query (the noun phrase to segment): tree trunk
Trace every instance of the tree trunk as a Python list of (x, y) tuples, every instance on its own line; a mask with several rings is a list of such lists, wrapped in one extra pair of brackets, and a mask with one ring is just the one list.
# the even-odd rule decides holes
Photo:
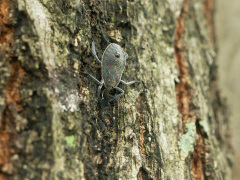
[[(216, 64), (217, 46), (214, 36), (213, 11), (213, 0), (198, 1), (174, 1), (154, 0), (150, 1), (126, 0), (113, 1), (99, 0), (74, 0), (68, 1), (58, 0), (54, 1), (42, 0), (0, 0), (1, 48), (0, 70), (1, 74), (0, 85), (0, 179), (88, 179), (137, 179), (141, 180), (152, 179), (180, 180), (189, 179), (231, 179), (231, 148), (229, 144), (229, 123), (226, 104), (219, 93)], [(126, 81), (136, 80), (140, 82), (131, 86), (119, 85), (125, 91), (125, 95), (111, 106), (97, 99), (97, 84), (81, 72), (88, 72), (101, 81), (101, 67), (91, 53), (91, 41), (95, 40), (97, 53), (100, 58), (108, 44), (104, 39), (105, 33), (109, 40), (122, 46), (129, 55), (122, 79)], [(110, 92), (116, 96), (117, 92)]]

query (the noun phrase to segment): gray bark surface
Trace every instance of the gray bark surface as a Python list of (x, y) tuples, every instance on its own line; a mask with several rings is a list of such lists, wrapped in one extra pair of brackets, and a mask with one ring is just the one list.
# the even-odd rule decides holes
[[(0, 149), (0, 179), (126, 179), (130, 180), (161, 179), (181, 180), (188, 179), (229, 179), (231, 174), (231, 149), (229, 143), (229, 125), (227, 109), (218, 89), (215, 64), (216, 48), (212, 18), (212, 1), (187, 1), (158, 0), (146, 1), (131, 0), (110, 1), (86, 0), (80, 1), (16, 0), (10, 1), (2, 0), (0, 21), (2, 29), (0, 70), (1, 74), (0, 89)], [(107, 45), (102, 30), (110, 41), (119, 44), (129, 56), (122, 79), (126, 82), (136, 80), (141, 82), (130, 86), (118, 85), (125, 91), (125, 95), (112, 106), (108, 106), (103, 100), (100, 104), (97, 99), (97, 85), (82, 72), (88, 72), (101, 81), (100, 65), (91, 53), (91, 42), (95, 40), (97, 53), (100, 58)]]

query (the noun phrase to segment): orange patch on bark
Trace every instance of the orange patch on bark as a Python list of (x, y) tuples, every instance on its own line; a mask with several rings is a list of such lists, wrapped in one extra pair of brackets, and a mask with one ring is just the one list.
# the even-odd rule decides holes
[(199, 136), (198, 141), (197, 139), (196, 144), (194, 148), (192, 163), (192, 167), (194, 176), (196, 179), (197, 180), (203, 180), (204, 178), (203, 173), (204, 175), (203, 170), (204, 163), (203, 165), (204, 155), (204, 151), (205, 153), (204, 148), (203, 137), (201, 136)]
[(185, 0), (183, 8), (178, 18), (177, 19), (177, 24), (175, 33), (175, 37), (174, 46), (176, 63), (178, 68), (179, 74), (179, 81), (180, 81), (176, 86), (177, 99), (179, 112), (182, 114), (182, 121), (184, 131), (185, 129), (185, 125), (187, 122), (187, 120), (194, 116), (191, 111), (192, 106), (191, 87), (190, 79), (188, 71), (188, 64), (184, 57), (185, 53), (186, 55), (183, 45), (182, 38), (181, 40), (183, 33), (184, 35), (185, 21), (184, 16), (188, 9), (189, 4), (189, 0)]
[(139, 172), (138, 180), (143, 180), (142, 169), (140, 169)]
[(11, 179), (14, 172), (14, 167), (11, 160), (12, 156), (17, 153), (17, 149), (15, 144), (17, 135), (15, 124), (15, 119), (16, 115), (21, 108), (19, 101), (20, 101), (20, 87), (22, 80), (24, 76), (24, 70), (21, 68), (20, 63), (17, 59), (14, 59), (11, 53), (11, 49), (13, 45), (14, 40), (13, 39), (14, 29), (12, 24), (13, 10), (13, 2), (10, 0), (1, 0), (0, 7), (0, 26), (1, 30), (0, 43), (0, 53), (4, 53), (4, 60), (8, 63), (11, 68), (10, 76), (8, 80), (8, 83), (5, 89), (5, 108), (1, 114), (0, 135), (0, 180)]
[(15, 126), (15, 118), (17, 114), (22, 108), (20, 104), (19, 105), (20, 97), (20, 86), (25, 73), (24, 72), (20, 65), (19, 61), (12, 61), (14, 62), (10, 63), (12, 66), (12, 70), (6, 90), (6, 106), (2, 114), (2, 119), (1, 117), (2, 122), (0, 128), (0, 173), (0, 177), (4, 177), (2, 179), (9, 177), (14, 174), (13, 173), (13, 165), (11, 161), (11, 158), (17, 151), (15, 144), (17, 138), (17, 134)]
[[(188, 11), (189, 5), (189, 0), (185, 0), (180, 14), (177, 20), (176, 25), (174, 46), (176, 63), (178, 68), (179, 74), (179, 82), (176, 86), (177, 99), (178, 107), (179, 112), (182, 114), (182, 127), (185, 132), (185, 124), (189, 122), (197, 122), (197, 117), (194, 111), (194, 106), (192, 100), (192, 93), (191, 80), (190, 80), (188, 63), (186, 60), (186, 53), (182, 37), (184, 35), (185, 25), (185, 15)], [(204, 152), (205, 154), (204, 146), (205, 148), (204, 142), (204, 138), (198, 129), (202, 127), (197, 126), (197, 134), (200, 136), (196, 142), (192, 158), (192, 168), (194, 176), (197, 180), (204, 180), (204, 173), (203, 169), (205, 164), (204, 163)]]
[(205, 14), (206, 18), (206, 20), (209, 32), (208, 33), (211, 45), (212, 45), (216, 44), (213, 42), (215, 42), (214, 37), (214, 31), (213, 18), (214, 2), (213, 0), (205, 0), (203, 4)]
[(11, 77), (10, 77), (8, 86), (6, 95), (9, 102), (13, 102), (17, 108), (17, 110), (20, 110), (21, 108), (20, 104), (18, 103), (20, 99), (20, 86), (23, 79), (25, 73), (23, 69), (20, 65), (20, 62), (16, 60), (15, 60), (10, 63), (12, 66), (12, 70)]
[(11, 17), (13, 4), (11, 0), (1, 0), (0, 7), (0, 27), (1, 31), (0, 40), (0, 53), (2, 50), (3, 46), (7, 44), (8, 43), (12, 42), (13, 29), (12, 28), (12, 21)]

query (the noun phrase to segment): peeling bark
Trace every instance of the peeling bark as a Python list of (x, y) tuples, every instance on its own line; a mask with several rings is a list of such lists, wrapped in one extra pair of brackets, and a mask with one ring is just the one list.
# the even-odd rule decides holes
[[(0, 83), (0, 123), (0, 179), (160, 179), (230, 179), (231, 157), (229, 142), (229, 124), (225, 102), (221, 97), (217, 84), (216, 70), (214, 30), (212, 23), (213, 1), (154, 1), (108, 1), (92, 0), (75, 1), (15, 0), (11, 1), (2, 1), (0, 15), (1, 35), (0, 39), (1, 47), (0, 71), (2, 75)], [(87, 72), (101, 80), (100, 66), (91, 53), (91, 43), (94, 38), (99, 58), (107, 46), (106, 37), (111, 42), (118, 43), (129, 55), (122, 79), (126, 81), (136, 80), (141, 82), (130, 86), (118, 85), (126, 91), (124, 97), (110, 106), (103, 100), (97, 101), (97, 85), (81, 72)], [(118, 94), (112, 90), (113, 95)]]

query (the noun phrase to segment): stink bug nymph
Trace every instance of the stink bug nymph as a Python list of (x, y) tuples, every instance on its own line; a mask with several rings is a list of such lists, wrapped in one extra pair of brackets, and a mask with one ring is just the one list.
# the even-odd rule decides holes
[[(110, 43), (105, 50), (102, 56), (102, 61), (100, 60), (96, 54), (95, 45), (94, 41), (92, 41), (92, 53), (93, 55), (101, 65), (101, 72), (102, 78), (101, 82), (91, 75), (87, 73), (84, 74), (87, 74), (99, 85), (98, 90), (98, 98), (100, 98), (101, 88), (102, 90), (103, 84), (106, 89), (105, 90), (111, 99), (107, 102), (112, 102), (119, 99), (120, 97), (124, 95), (124, 90), (120, 89), (122, 88), (117, 87), (119, 83), (125, 84), (126, 85), (130, 85), (137, 82), (137, 81), (126, 82), (122, 80), (121, 79), (123, 71), (125, 66), (126, 60), (128, 56), (119, 45), (114, 43)], [(114, 89), (121, 93), (116, 96), (115, 97), (109, 94), (110, 90)]]

